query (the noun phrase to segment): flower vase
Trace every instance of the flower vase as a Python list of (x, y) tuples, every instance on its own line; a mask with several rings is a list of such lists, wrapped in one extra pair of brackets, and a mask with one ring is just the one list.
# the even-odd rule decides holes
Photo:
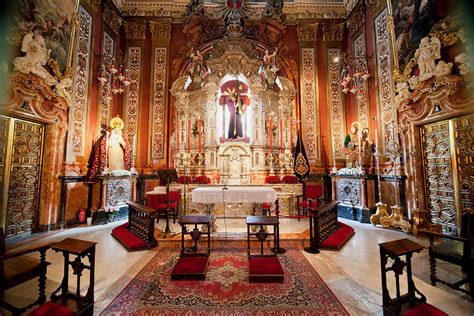
[(88, 226), (91, 226), (92, 224), (92, 219), (94, 218), (90, 217), (87, 217), (86, 220)]

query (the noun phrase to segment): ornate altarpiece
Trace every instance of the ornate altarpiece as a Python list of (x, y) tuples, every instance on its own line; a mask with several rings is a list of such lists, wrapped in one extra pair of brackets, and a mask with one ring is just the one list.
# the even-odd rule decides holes
[[(293, 84), (290, 80), (280, 77), (283, 87), (282, 91), (266, 89), (257, 73), (262, 61), (256, 47), (245, 41), (224, 41), (219, 42), (212, 52), (213, 57), (207, 61), (211, 73), (203, 85), (198, 89), (191, 91), (184, 90), (185, 77), (178, 78), (173, 84), (171, 89), (176, 116), (170, 142), (171, 157), (179, 174), (207, 175), (216, 182), (223, 182), (227, 180), (229, 184), (263, 183), (269, 174), (287, 175), (292, 173), (292, 157), (290, 147), (292, 133), (290, 129), (294, 107), (295, 89)], [(219, 93), (221, 85), (226, 82), (226, 78), (236, 78), (248, 85), (251, 96), (247, 111), (251, 111), (246, 121), (248, 134), (241, 139), (227, 139), (225, 134), (226, 128), (219, 125), (223, 123), (220, 117)]]

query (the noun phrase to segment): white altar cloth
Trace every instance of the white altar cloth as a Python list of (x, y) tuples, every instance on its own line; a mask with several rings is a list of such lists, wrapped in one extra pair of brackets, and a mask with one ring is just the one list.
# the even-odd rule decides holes
[(274, 203), (277, 199), (277, 193), (275, 189), (270, 187), (250, 186), (231, 186), (224, 190), (222, 186), (217, 187), (213, 186), (211, 187), (201, 187), (197, 188), (192, 191), (192, 202), (195, 203), (211, 204), (224, 202), (239, 203), (249, 202), (254, 203), (263, 203), (267, 202)]

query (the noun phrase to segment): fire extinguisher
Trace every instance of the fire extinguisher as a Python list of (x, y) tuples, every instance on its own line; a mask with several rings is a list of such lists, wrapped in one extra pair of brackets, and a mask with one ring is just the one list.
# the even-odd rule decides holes
[(81, 223), (81, 224), (86, 222), (86, 210), (87, 209), (83, 208), (79, 210), (78, 218), (78, 222)]

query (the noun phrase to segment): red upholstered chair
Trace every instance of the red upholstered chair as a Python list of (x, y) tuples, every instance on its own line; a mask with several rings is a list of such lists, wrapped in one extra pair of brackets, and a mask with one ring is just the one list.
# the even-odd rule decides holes
[(319, 184), (313, 183), (307, 182), (309, 183), (304, 183), (303, 194), (296, 196), (297, 200), (298, 221), (300, 221), (301, 212), (302, 210), (303, 215), (307, 217), (307, 210), (309, 206), (316, 207), (318, 204), (318, 198), (322, 196), (322, 186)]
[(267, 202), (263, 203), (262, 202), (261, 208), (262, 206), (262, 216), (270, 216), (271, 214), (271, 203)]
[(165, 235), (171, 231), (169, 224), (169, 217), (172, 216), (173, 218), (173, 223), (176, 223), (176, 219), (179, 214), (180, 200), (181, 195), (179, 190), (175, 191), (171, 191), (167, 190), (166, 198), (165, 199), (165, 203), (158, 205), (157, 209), (159, 212), (157, 218), (157, 223), (162, 214), (166, 220)]
[[(45, 292), (47, 267), (50, 263), (45, 260), (46, 252), (50, 247), (52, 243), (41, 246), (13, 252), (6, 253), (5, 240), (3, 228), (0, 228), (0, 306), (12, 312), (13, 315), (19, 315), (33, 306), (39, 304), (43, 304), (46, 300)], [(37, 300), (26, 307), (18, 308), (2, 300), (3, 294), (5, 291), (16, 286), (36, 278), (39, 278), (39, 295)], [(25, 255), (35, 253), (35, 252), (39, 254), (38, 258)]]

